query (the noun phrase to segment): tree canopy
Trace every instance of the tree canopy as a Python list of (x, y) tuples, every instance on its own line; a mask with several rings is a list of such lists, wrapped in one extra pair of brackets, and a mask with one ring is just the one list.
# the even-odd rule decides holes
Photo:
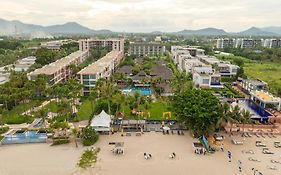
[(202, 90), (197, 90), (193, 89), (176, 95), (173, 101), (173, 109), (175, 114), (179, 121), (184, 123), (189, 129), (191, 129), (194, 134), (198, 136), (208, 132), (210, 133), (214, 131), (219, 119), (223, 116), (223, 110), (221, 105), (218, 99), (209, 92)]

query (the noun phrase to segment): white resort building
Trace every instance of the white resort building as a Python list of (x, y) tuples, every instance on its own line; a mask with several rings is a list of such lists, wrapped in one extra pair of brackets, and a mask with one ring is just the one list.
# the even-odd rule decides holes
[(69, 55), (54, 62), (44, 66), (41, 68), (37, 69), (34, 71), (27, 74), (28, 79), (31, 80), (36, 80), (37, 76), (43, 74), (47, 76), (48, 78), (48, 82), (49, 86), (51, 86), (60, 82), (62, 82), (70, 78), (71, 74), (72, 74), (71, 70), (70, 65), (78, 65), (82, 63), (88, 56), (88, 51), (77, 51), (73, 53), (72, 53)]
[(193, 70), (193, 82), (195, 87), (198, 88), (223, 88), (223, 86), (221, 83), (221, 77), (219, 74), (215, 73), (211, 66), (203, 66), (201, 67), (194, 67)]
[(281, 98), (273, 96), (273, 95), (268, 92), (262, 90), (260, 91), (252, 91), (251, 94), (251, 98), (254, 102), (260, 106), (265, 109), (269, 108), (279, 110), (281, 109)]
[(97, 81), (101, 78), (107, 78), (112, 75), (118, 65), (119, 65), (123, 58), (123, 53), (120, 51), (115, 50), (110, 52), (105, 56), (78, 72), (78, 77), (80, 81), (83, 85), (82, 94), (87, 97), (90, 93), (92, 88), (94, 88)]

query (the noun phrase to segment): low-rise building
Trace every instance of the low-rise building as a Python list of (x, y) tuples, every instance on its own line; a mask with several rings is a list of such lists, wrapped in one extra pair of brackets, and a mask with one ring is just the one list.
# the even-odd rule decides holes
[(68, 79), (72, 74), (70, 66), (73, 65), (78, 65), (82, 63), (88, 56), (88, 51), (77, 51), (73, 53), (72, 53), (69, 55), (45, 66), (27, 74), (28, 79), (31, 80), (36, 80), (37, 77), (42, 74), (46, 75), (48, 78), (48, 84), (51, 86), (60, 82), (62, 82)]
[(273, 96), (273, 95), (268, 92), (262, 90), (260, 91), (251, 91), (251, 99), (257, 104), (261, 107), (265, 109), (269, 108), (279, 110), (281, 109), (281, 99), (278, 97)]
[(225, 38), (219, 38), (221, 39), (217, 39), (216, 49), (217, 48), (221, 49), (226, 48), (233, 48), (235, 45), (235, 39)]
[(201, 67), (194, 67), (193, 70), (193, 82), (195, 87), (198, 88), (223, 88), (223, 86), (221, 83), (221, 77), (219, 74), (215, 73), (211, 66), (203, 66)]
[(116, 50), (110, 52), (103, 57), (83, 69), (77, 73), (81, 84), (83, 84), (82, 95), (86, 96), (90, 95), (91, 90), (95, 87), (97, 81), (102, 78), (107, 78), (112, 75), (118, 65), (119, 65), (123, 58), (123, 52)]
[(134, 43), (136, 42), (131, 42), (129, 48), (129, 54), (132, 55), (136, 55), (137, 57), (154, 56), (159, 56), (164, 54), (165, 52), (165, 46), (160, 43), (148, 42), (142, 42)]
[(267, 87), (267, 83), (261, 80), (253, 79), (243, 79), (241, 83), (240, 84), (241, 88), (247, 93), (249, 93), (253, 91), (258, 91), (265, 90)]

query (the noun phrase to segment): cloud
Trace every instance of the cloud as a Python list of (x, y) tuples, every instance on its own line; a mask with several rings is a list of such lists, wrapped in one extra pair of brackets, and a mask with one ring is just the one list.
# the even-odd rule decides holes
[(0, 14), (1, 18), (12, 20), (16, 19), (29, 23), (45, 25), (61, 24), (70, 21), (75, 21), (94, 29), (110, 29), (116, 31), (139, 32), (146, 32), (158, 30), (165, 31), (176, 31), (184, 29), (195, 29), (207, 27), (216, 27), (225, 29), (228, 31), (236, 31), (243, 30), (252, 26), (270, 26), (280, 24), (280, 20), (281, 12), (279, 8), (281, 5), (281, 1), (273, 0), (267, 0), (265, 4), (263, 0), (238, 0), (234, 1), (226, 0), (206, 0), (202, 1), (196, 0), (39, 0), (24, 0), (24, 4), (22, 0), (5, 1), (1, 0), (1, 9)]

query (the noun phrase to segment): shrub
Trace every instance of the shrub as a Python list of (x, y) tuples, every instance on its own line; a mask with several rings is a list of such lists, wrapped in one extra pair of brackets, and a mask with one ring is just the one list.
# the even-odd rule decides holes
[(83, 130), (82, 135), (82, 142), (84, 146), (90, 146), (97, 142), (97, 141), (99, 137), (98, 133), (97, 133), (93, 127), (89, 126), (88, 126)]
[(60, 145), (62, 144), (66, 144), (70, 143), (69, 139), (56, 139), (54, 140), (53, 141), (53, 142), (51, 146)]
[(0, 134), (6, 133), (9, 129), (9, 127), (0, 127)]
[(78, 163), (78, 166), (84, 169), (91, 167), (92, 165), (93, 164), (97, 162), (97, 155), (100, 151), (100, 148), (98, 148), (94, 150), (90, 149), (85, 150), (80, 159)]
[(9, 124), (19, 124), (26, 123), (30, 123), (34, 120), (33, 119), (31, 116), (25, 115), (21, 115), (23, 116), (15, 116), (7, 117), (6, 119), (6, 123)]

